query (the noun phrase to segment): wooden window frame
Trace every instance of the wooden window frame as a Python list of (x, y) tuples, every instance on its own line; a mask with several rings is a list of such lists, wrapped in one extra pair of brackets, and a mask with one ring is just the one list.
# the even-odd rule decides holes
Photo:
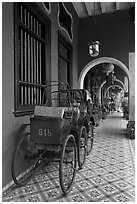
[[(19, 34), (19, 19), (18, 21), (19, 13), (19, 3), (14, 3), (14, 62), (15, 60), (14, 69), (14, 112), (15, 116), (21, 116), (33, 114), (35, 105), (31, 105), (21, 106), (19, 103), (19, 50), (18, 46)], [(51, 57), (50, 59), (51, 53), (51, 24), (49, 20), (44, 14), (40, 8), (35, 4), (37, 3), (24, 3), (26, 2), (22, 3), (36, 16), (40, 19), (40, 21), (44, 24), (47, 29), (46, 31), (45, 29), (45, 57), (44, 55), (45, 59), (45, 84), (46, 82), (46, 81), (50, 81), (50, 76), (51, 68), (50, 70), (51, 64), (50, 65)], [(43, 85), (40, 87), (44, 87), (44, 83)], [(35, 88), (35, 83), (34, 86)]]
[[(69, 70), (67, 70), (67, 76), (70, 87), (72, 86), (72, 63), (73, 49), (72, 45), (71, 45), (61, 33), (62, 32), (58, 31), (58, 63), (59, 65), (59, 60), (60, 58), (67, 62), (68, 64), (69, 62)], [(60, 55), (59, 49), (59, 45), (60, 43), (66, 48), (67, 48), (68, 51), (69, 49), (69, 55), (70, 55), (69, 59), (64, 57)]]

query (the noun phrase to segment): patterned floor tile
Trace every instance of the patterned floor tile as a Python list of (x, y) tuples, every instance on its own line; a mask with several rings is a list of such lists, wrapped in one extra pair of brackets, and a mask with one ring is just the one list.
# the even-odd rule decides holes
[(125, 180), (132, 184), (133, 185), (135, 185), (135, 176), (133, 176), (125, 178)]
[(37, 174), (39, 175), (35, 175), (35, 178), (37, 182), (44, 181), (49, 179), (49, 175), (47, 174)]
[(49, 180), (50, 181), (44, 181), (39, 184), (40, 187), (42, 191), (47, 190), (53, 188), (54, 188), (54, 183)]
[(99, 202), (113, 202), (111, 199), (107, 198), (103, 199)]
[(119, 193), (121, 194), (118, 194), (113, 197), (116, 203), (117, 202), (134, 202), (134, 199), (130, 197), (129, 197), (123, 193)]
[(108, 164), (108, 165), (104, 167), (108, 172), (114, 172), (118, 170), (120, 169), (118, 167), (113, 165), (112, 163), (112, 165)]
[(124, 169), (129, 167), (127, 160), (126, 162), (122, 161), (123, 162), (119, 161), (119, 164), (118, 162), (117, 167), (119, 167), (119, 169)]
[[(96, 162), (100, 161), (100, 159), (98, 155), (96, 156), (95, 156), (92, 158), (92, 162)], [(90, 161), (91, 163), (91, 160), (89, 160)]]
[(122, 190), (124, 190), (131, 187), (130, 183), (129, 185), (125, 180), (121, 180), (113, 183)]
[(102, 175), (107, 173), (108, 171), (101, 167), (99, 168), (97, 168), (93, 171), (95, 171), (97, 175)]
[(97, 174), (92, 170), (86, 170), (86, 171), (81, 173), (81, 175), (85, 176), (83, 177), (86, 178), (90, 178), (95, 176)]
[(127, 193), (133, 197), (135, 197), (135, 189), (128, 189)]
[(37, 192), (38, 190), (36, 186), (34, 185), (28, 185), (20, 189), (23, 191), (21, 192), (23, 195)]
[(60, 190), (56, 189), (52, 189), (52, 190), (45, 191), (43, 192), (48, 201), (52, 202), (54, 200), (60, 197)]
[(133, 169), (131, 166), (127, 169), (127, 171), (130, 175), (134, 175), (135, 173), (134, 167)]
[(104, 196), (103, 193), (102, 193), (96, 188), (94, 188), (86, 192), (87, 196), (88, 196), (90, 201), (94, 201), (94, 202), (98, 199)]
[(84, 168), (81, 170), (77, 170), (74, 185), (70, 193), (66, 196), (64, 196), (61, 190), (59, 180), (59, 165), (55, 162), (47, 164), (40, 169), (34, 176), (30, 182), (25, 186), (17, 189), (15, 184), (7, 189), (2, 193), (3, 198), (3, 202), (134, 202), (135, 200), (135, 141), (127, 139), (125, 134), (124, 136), (123, 131), (125, 128), (126, 130), (127, 120), (123, 119), (121, 113), (114, 113), (101, 123), (99, 127), (94, 129), (94, 142), (92, 152), (87, 156)]
[(82, 194), (80, 193), (72, 196), (71, 195), (69, 199), (70, 201), (71, 202), (88, 202), (88, 199)]
[(83, 176), (81, 174), (80, 172), (80, 174), (76, 174), (75, 179), (76, 182), (80, 181), (78, 180), (83, 180)]
[(16, 188), (16, 184), (13, 184), (13, 185), (6, 189), (2, 192), (2, 196), (3, 198), (7, 198), (10, 194), (14, 192), (14, 190), (18, 189)]
[(19, 193), (18, 189), (14, 190), (8, 194), (6, 195), (4, 195), (4, 199), (5, 201), (12, 200), (13, 200), (20, 196)]
[(114, 164), (116, 167), (119, 163), (116, 159), (112, 157), (113, 158), (111, 158), (107, 160), (111, 166), (112, 165)]
[(34, 195), (30, 195), (26, 197), (25, 197), (23, 201), (26, 202), (43, 202), (43, 200), (40, 194), (36, 194)]
[(106, 180), (104, 179), (100, 176), (101, 177), (97, 176), (99, 177), (95, 177), (91, 180), (94, 184), (94, 185), (98, 186), (104, 183), (106, 183)]
[(117, 180), (119, 177), (115, 174), (112, 172), (110, 173), (109, 173), (105, 175), (102, 176), (107, 180), (109, 181), (107, 182), (111, 182)]
[(77, 185), (77, 182), (75, 180), (74, 185), (70, 193), (72, 196), (72, 194), (76, 194), (79, 193), (79, 189)]
[(114, 173), (119, 177), (122, 178), (125, 178), (131, 176), (131, 174), (127, 171), (125, 169), (121, 169), (123, 170), (120, 170)]
[(93, 185), (87, 181), (86, 180), (82, 180), (84, 181), (77, 182), (77, 186), (82, 190), (84, 191), (85, 190), (88, 188), (91, 188)]
[(95, 162), (99, 165), (97, 166), (104, 167), (108, 165), (107, 161), (102, 160)]
[(89, 169), (93, 170), (97, 168), (98, 168), (98, 164), (91, 161), (90, 163), (86, 164), (86, 167)]
[(112, 184), (108, 184), (101, 186), (101, 188), (104, 192), (104, 193), (108, 195), (118, 192), (118, 188), (117, 190)]
[(50, 173), (50, 177), (53, 178), (55, 178), (59, 176), (59, 171), (54, 171)]

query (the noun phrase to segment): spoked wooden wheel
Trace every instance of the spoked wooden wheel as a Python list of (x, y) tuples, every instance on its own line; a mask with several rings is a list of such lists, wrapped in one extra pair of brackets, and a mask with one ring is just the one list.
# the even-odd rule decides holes
[(71, 191), (75, 177), (76, 171), (76, 164), (77, 166), (76, 157), (76, 143), (75, 139), (73, 135), (67, 135), (67, 136), (64, 142), (61, 152), (60, 165), (59, 169), (59, 173), (60, 185), (63, 192), (65, 194), (69, 193)]
[(12, 172), (12, 176), (15, 183), (19, 186), (23, 186), (27, 184), (31, 179), (32, 178), (32, 174), (36, 171), (36, 167), (37, 169), (39, 165), (39, 158), (37, 158), (37, 156), (32, 154), (29, 149), (29, 141), (30, 135), (26, 135), (20, 139), (18, 144), (13, 155), (12, 162), (11, 170)]
[(78, 164), (80, 169), (82, 169), (83, 165), (84, 165), (87, 153), (87, 133), (85, 125), (84, 127), (83, 125), (80, 129), (79, 137), (78, 148)]
[(94, 137), (93, 130), (93, 125), (91, 121), (88, 123), (88, 127), (89, 131), (88, 129), (87, 140), (87, 154), (88, 156), (90, 152), (91, 152), (93, 144), (93, 135)]

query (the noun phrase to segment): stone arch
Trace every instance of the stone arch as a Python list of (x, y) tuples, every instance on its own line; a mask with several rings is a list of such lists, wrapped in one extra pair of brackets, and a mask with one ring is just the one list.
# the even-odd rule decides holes
[(112, 63), (116, 65), (122, 69), (127, 76), (129, 81), (129, 86), (130, 84), (131, 78), (128, 68), (120, 61), (114, 58), (108, 57), (101, 57), (103, 58), (98, 58), (88, 63), (82, 70), (79, 76), (79, 81), (78, 79), (79, 87), (79, 88), (83, 88), (84, 83), (84, 79), (88, 71), (91, 69), (95, 66), (99, 64), (106, 63)]
[[(120, 79), (115, 79), (115, 81), (120, 83), (123, 87), (124, 91), (125, 90), (125, 86), (122, 81), (118, 80)], [(104, 85), (105, 85), (106, 81), (103, 81), (99, 88), (100, 91)], [(114, 83), (114, 85), (115, 85), (115, 84)]]
[[(106, 81), (102, 82), (102, 83), (99, 88), (98, 93), (99, 103), (101, 100), (101, 90), (104, 85), (105, 85)], [(123, 87), (124, 91), (125, 89), (125, 85), (122, 83), (124, 82), (122, 82), (118, 79), (115, 80), (115, 81), (120, 83)]]
[[(118, 79), (115, 80), (115, 81), (120, 83), (123, 87), (124, 90), (126, 90), (126, 88), (123, 82)], [(115, 84), (114, 83), (114, 85), (115, 85)]]
[[(107, 91), (114, 86), (112, 85), (110, 86), (106, 89), (104, 96), (105, 94), (106, 96)], [(124, 91), (124, 89), (119, 85), (114, 85), (115, 87), (119, 87), (120, 89)]]

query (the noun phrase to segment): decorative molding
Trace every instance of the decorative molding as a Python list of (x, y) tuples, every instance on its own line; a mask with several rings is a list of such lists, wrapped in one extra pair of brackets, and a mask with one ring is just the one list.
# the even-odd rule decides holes
[(58, 24), (60, 28), (60, 29), (64, 30), (67, 34), (70, 40), (73, 41), (73, 32), (72, 28), (73, 24), (73, 19), (72, 15), (68, 12), (63, 2), (59, 2), (58, 5)]
[(49, 2), (42, 2), (42, 4), (47, 13), (50, 14), (51, 12), (51, 3)]

